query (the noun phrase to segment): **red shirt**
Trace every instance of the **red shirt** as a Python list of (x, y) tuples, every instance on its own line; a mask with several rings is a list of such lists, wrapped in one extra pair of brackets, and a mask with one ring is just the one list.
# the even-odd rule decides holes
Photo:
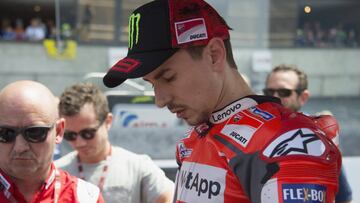
[[(92, 202), (97, 203), (103, 203), (104, 201), (98, 187), (68, 174), (68, 173), (55, 168), (55, 167), (52, 163), (51, 170), (49, 176), (39, 189), (34, 195), (30, 203), (53, 203), (54, 201), (55, 193), (58, 197), (58, 203), (88, 203)], [(13, 202), (21, 203), (27, 203), (24, 197), (21, 193), (17, 187), (5, 173), (0, 169), (0, 203), (15, 203)], [(56, 184), (60, 185), (60, 189), (55, 189)]]
[(177, 145), (177, 160), (180, 168), (176, 180), (176, 197), (177, 202), (233, 203), (237, 202), (248, 203), (267, 202), (271, 203), (280, 202), (288, 203), (297, 202), (333, 202), (338, 185), (338, 178), (341, 162), (341, 157), (337, 148), (323, 133), (315, 124), (313, 120), (300, 113), (294, 113), (282, 107), (277, 99), (260, 96), (248, 96), (230, 104), (221, 110), (212, 114), (209, 122), (194, 128), (191, 133)]

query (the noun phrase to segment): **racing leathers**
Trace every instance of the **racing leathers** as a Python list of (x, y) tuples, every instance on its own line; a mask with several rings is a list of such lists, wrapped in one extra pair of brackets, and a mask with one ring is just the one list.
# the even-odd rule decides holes
[(245, 203), (250, 202), (254, 203), (299, 202), (333, 202), (338, 186), (338, 175), (341, 164), (340, 152), (330, 139), (326, 137), (323, 131), (316, 127), (313, 120), (302, 114), (292, 112), (280, 105), (280, 100), (274, 97), (254, 96), (248, 96), (235, 101), (222, 109), (212, 114), (209, 121), (194, 128), (187, 137), (181, 140), (177, 146), (176, 156), (179, 166), (176, 181), (175, 201), (180, 202), (233, 203), (238, 202)]
[[(46, 203), (105, 203), (98, 187), (92, 184), (78, 178), (70, 175), (66, 172), (55, 168), (55, 167), (52, 163), (50, 173), (46, 180), (39, 189), (33, 197), (30, 203), (39, 203), (37, 202)], [(0, 169), (0, 203), (27, 203), (24, 196), (17, 187), (13, 181)]]

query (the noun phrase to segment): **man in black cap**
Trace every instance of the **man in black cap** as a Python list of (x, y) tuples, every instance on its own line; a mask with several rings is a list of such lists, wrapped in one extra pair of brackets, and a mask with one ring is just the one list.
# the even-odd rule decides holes
[(312, 202), (332, 202), (338, 187), (337, 177), (341, 163), (340, 153), (334, 144), (323, 136), (323, 131), (316, 127), (311, 119), (299, 113), (295, 113), (282, 107), (278, 98), (254, 95), (238, 71), (232, 55), (229, 32), (229, 28), (220, 15), (208, 4), (201, 0), (157, 0), (141, 6), (132, 13), (129, 20), (129, 47), (127, 56), (112, 67), (103, 79), (105, 86), (112, 87), (119, 85), (127, 79), (141, 77), (153, 85), (156, 105), (160, 107), (166, 107), (189, 124), (195, 126), (189, 135), (178, 143), (176, 156), (179, 167), (176, 183), (175, 202), (289, 202), (303, 201)]

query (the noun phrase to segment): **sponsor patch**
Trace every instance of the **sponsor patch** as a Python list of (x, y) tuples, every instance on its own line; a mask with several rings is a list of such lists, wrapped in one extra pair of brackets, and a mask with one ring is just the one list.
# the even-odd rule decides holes
[(202, 202), (213, 203), (224, 202), (225, 181), (226, 177), (226, 170), (221, 168), (193, 162), (186, 162), (185, 160), (182, 164), (178, 177), (176, 181), (177, 187), (177, 200), (184, 202)]
[(243, 115), (236, 114), (234, 117), (239, 117), (240, 115), (241, 119), (240, 120), (236, 119), (231, 119), (234, 121), (232, 122), (228, 122), (221, 131), (221, 133), (227, 136), (238, 143), (245, 148), (246, 148), (253, 136), (256, 132), (263, 124), (263, 122), (256, 118), (249, 115), (244, 112), (242, 112)]
[(215, 124), (220, 123), (224, 121), (232, 116), (237, 113), (238, 113), (243, 110), (252, 106), (254, 106), (258, 103), (252, 99), (248, 98), (244, 98), (229, 105), (222, 109), (222, 110), (215, 112), (211, 115), (210, 122)]
[(182, 158), (189, 157), (191, 155), (192, 151), (192, 149), (190, 149), (186, 148), (185, 144), (181, 142), (178, 144), (179, 154), (181, 159)]
[(0, 172), (0, 185), (1, 183), (0, 188), (5, 188), (5, 190), (9, 190), (9, 189), (11, 185), (10, 184)]
[(186, 20), (188, 21), (175, 22), (175, 23), (177, 42), (179, 44), (200, 40), (207, 39), (208, 37), (207, 31), (204, 19), (202, 18), (195, 18), (197, 19)]
[(127, 58), (123, 58), (125, 59), (121, 60), (114, 65), (111, 69), (119, 72), (126, 73), (132, 72), (133, 70), (139, 66), (140, 62), (134, 59)]
[(307, 128), (300, 128), (302, 129), (297, 129), (289, 131), (283, 134), (278, 137), (269, 145), (266, 148), (263, 152), (263, 155), (269, 158), (274, 158), (282, 156), (293, 155), (301, 155), (320, 156), (324, 153), (325, 149), (325, 145), (313, 131)]
[(241, 145), (241, 146), (246, 147), (248, 144), (250, 140), (256, 131), (257, 129), (247, 125), (243, 125), (231, 124), (230, 125), (226, 125), (221, 131), (222, 134), (226, 135)]
[(250, 109), (249, 107), (250, 112), (251, 112), (255, 115), (260, 117), (266, 120), (270, 120), (274, 118), (274, 116), (268, 112), (258, 109), (260, 108), (255, 107), (251, 107)]
[(326, 187), (322, 185), (314, 184), (283, 184), (282, 183), (281, 188), (283, 203), (322, 203), (326, 202)]
[(239, 114), (236, 114), (233, 118), (233, 122), (235, 123), (239, 121), (243, 118), (243, 116)]
[(209, 131), (211, 128), (212, 124), (210, 123), (205, 123), (201, 124), (195, 127), (195, 131), (201, 136), (205, 136)]

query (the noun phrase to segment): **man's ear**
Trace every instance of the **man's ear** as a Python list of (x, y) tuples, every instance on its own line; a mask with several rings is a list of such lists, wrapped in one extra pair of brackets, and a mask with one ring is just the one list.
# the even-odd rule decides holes
[(223, 69), (226, 58), (226, 52), (224, 43), (222, 39), (217, 37), (215, 37), (210, 40), (206, 47), (206, 53), (210, 58), (211, 65), (216, 69), (214, 70), (221, 70)]
[(113, 119), (113, 117), (112, 113), (108, 113), (104, 122), (105, 122), (105, 124), (108, 131), (111, 127)]
[(55, 142), (56, 144), (60, 144), (62, 142), (65, 130), (65, 119), (63, 118), (61, 118), (57, 120), (55, 125), (56, 131), (56, 135)]
[(301, 106), (304, 106), (307, 102), (309, 98), (310, 94), (309, 90), (305, 89), (307, 90), (305, 90), (301, 93), (299, 97)]

